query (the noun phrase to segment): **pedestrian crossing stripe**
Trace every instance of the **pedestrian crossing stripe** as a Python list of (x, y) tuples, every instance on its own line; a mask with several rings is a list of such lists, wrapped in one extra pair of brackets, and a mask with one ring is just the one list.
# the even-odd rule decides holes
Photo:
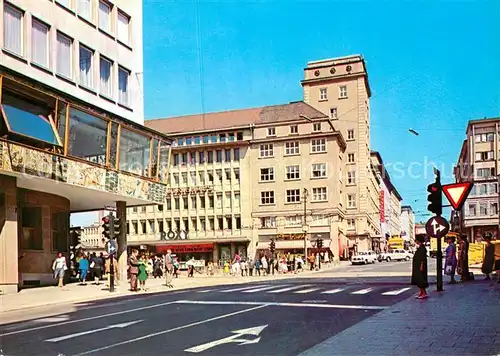
[(345, 292), (351, 295), (365, 295), (376, 292), (377, 289), (386, 289), (381, 291), (380, 295), (385, 296), (398, 296), (410, 290), (411, 288), (407, 287), (390, 290), (386, 287), (376, 288), (378, 287), (370, 287), (356, 290), (354, 286), (349, 286), (340, 288), (328, 289), (321, 287), (317, 287), (312, 284), (296, 285), (290, 285), (282, 284), (280, 285), (257, 285), (225, 289), (214, 289), (214, 288), (196, 291), (199, 293), (208, 293), (212, 292), (227, 293), (235, 292), (250, 293), (258, 293), (275, 294), (286, 293), (288, 292), (294, 294), (307, 294), (316, 292), (327, 295)]

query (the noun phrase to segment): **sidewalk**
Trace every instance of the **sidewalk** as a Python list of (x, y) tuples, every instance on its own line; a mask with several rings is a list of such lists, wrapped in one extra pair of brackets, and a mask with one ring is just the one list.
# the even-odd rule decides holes
[(445, 285), (443, 293), (434, 292), (435, 287), (431, 287), (429, 298), (424, 300), (407, 299), (347, 329), (301, 354), (300, 356), (339, 355), (441, 355), (500, 355), (500, 284), (482, 281), (476, 281), (463, 284)]
[[(106, 281), (101, 281), (101, 284), (97, 286), (90, 283), (84, 286), (74, 283), (69, 284), (61, 288), (54, 286), (25, 289), (16, 294), (0, 295), (0, 313), (10, 311), (60, 304), (64, 304), (108, 299), (119, 297), (162, 292), (175, 292), (183, 289), (248, 283), (255, 282), (265, 282), (312, 276), (319, 271), (305, 271), (298, 274), (286, 274), (282, 275), (278, 274), (266, 276), (248, 277), (236, 277), (220, 275), (210, 276), (195, 273), (194, 278), (187, 278), (186, 271), (178, 278), (174, 278), (173, 282), (174, 288), (170, 289), (165, 288), (165, 278), (157, 279), (151, 278), (147, 280), (146, 285), (147, 291), (134, 292), (130, 292), (128, 283), (121, 283), (115, 287), (115, 292), (111, 293), (106, 285)], [(327, 268), (320, 271), (321, 272), (331, 270), (340, 267), (331, 265)], [(345, 266), (344, 261), (339, 266)]]

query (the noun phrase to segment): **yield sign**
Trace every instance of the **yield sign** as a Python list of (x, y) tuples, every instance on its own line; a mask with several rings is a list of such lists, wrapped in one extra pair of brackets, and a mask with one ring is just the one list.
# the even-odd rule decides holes
[(458, 183), (450, 184), (442, 186), (442, 190), (445, 195), (450, 203), (454, 210), (460, 210), (462, 207), (472, 188), (473, 184), (472, 182), (464, 182), (462, 183)]

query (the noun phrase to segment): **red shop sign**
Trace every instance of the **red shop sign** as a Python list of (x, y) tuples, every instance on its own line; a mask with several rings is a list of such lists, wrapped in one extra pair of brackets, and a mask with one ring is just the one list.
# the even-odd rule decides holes
[(212, 252), (215, 244), (209, 243), (204, 244), (199, 244), (177, 245), (162, 245), (156, 246), (156, 252), (166, 252), (170, 249), (174, 253), (193, 253)]

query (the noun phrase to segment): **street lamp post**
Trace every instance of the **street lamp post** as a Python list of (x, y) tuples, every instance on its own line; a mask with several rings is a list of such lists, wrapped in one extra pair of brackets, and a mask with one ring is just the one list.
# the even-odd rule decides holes
[(303, 222), (304, 242), (304, 258), (307, 259), (307, 206), (308, 190), (304, 187), (303, 194), (303, 202), (304, 200), (303, 207), (304, 209), (303, 214)]

